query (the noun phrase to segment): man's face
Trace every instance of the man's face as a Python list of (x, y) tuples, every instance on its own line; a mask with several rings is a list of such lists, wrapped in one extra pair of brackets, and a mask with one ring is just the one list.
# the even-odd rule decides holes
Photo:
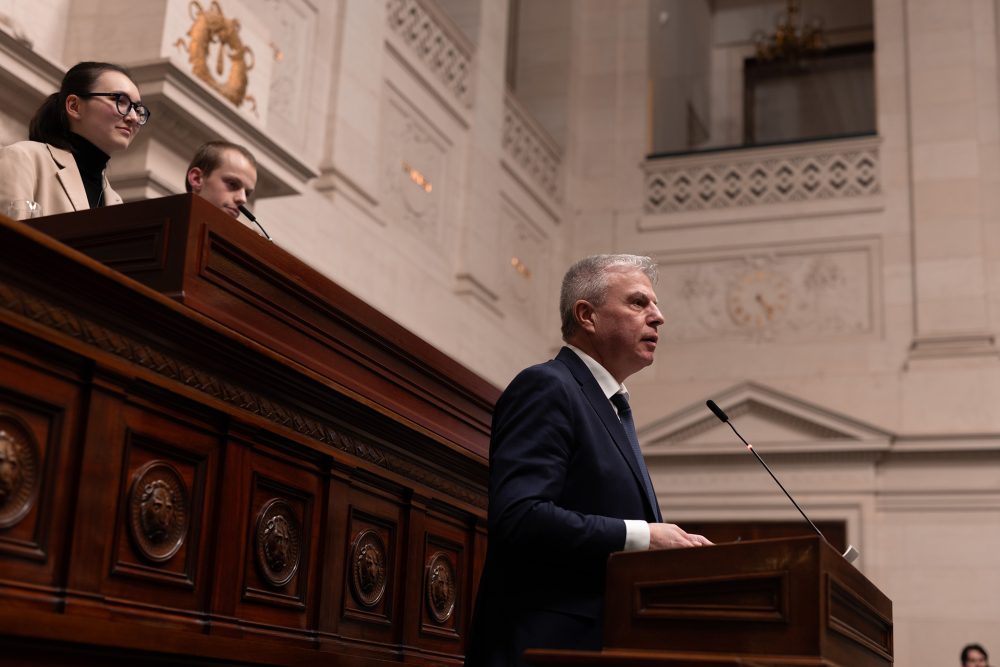
[(650, 280), (641, 270), (628, 268), (611, 268), (608, 273), (608, 288), (603, 305), (583, 310), (585, 321), (580, 324), (588, 332), (597, 360), (620, 382), (641, 369), (652, 364), (658, 339), (657, 330), (664, 320), (657, 306), (657, 299)]
[(250, 162), (240, 151), (228, 148), (223, 150), (221, 163), (217, 168), (207, 174), (197, 167), (192, 168), (187, 175), (192, 191), (228, 213), (236, 219), (240, 213), (238, 207), (245, 204), (254, 191), (257, 179), (257, 171)]
[(973, 649), (968, 651), (964, 665), (964, 667), (988, 667), (986, 656), (978, 650)]

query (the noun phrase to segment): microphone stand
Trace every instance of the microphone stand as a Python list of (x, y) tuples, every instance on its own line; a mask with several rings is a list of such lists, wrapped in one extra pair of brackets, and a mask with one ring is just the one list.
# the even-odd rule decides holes
[[(728, 424), (732, 430), (764, 468), (790, 501), (816, 533), (825, 543), (829, 544), (825, 536), (811, 520), (802, 509), (750, 443), (739, 433), (726, 414), (713, 400), (707, 400), (706, 405), (722, 422)], [(848, 562), (853, 563), (860, 555), (860, 551), (850, 544), (847, 549), (842, 555)]]
[(251, 222), (255, 223), (264, 235), (266, 239), (273, 242), (273, 240), (265, 229), (252, 213), (242, 204), (237, 206), (242, 214), (248, 218)]

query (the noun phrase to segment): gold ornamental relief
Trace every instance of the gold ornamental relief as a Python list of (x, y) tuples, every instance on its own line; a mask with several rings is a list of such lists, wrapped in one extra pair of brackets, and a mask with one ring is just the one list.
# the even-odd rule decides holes
[[(213, 0), (206, 11), (197, 0), (192, 0), (189, 6), (189, 15), (193, 22), (187, 34), (190, 38), (190, 43), (178, 38), (176, 46), (187, 49), (192, 67), (192, 73), (238, 107), (245, 102), (249, 103), (254, 114), (258, 113), (255, 97), (247, 95), (248, 72), (254, 68), (256, 60), (251, 48), (243, 44), (240, 35), (241, 25), (238, 19), (227, 19), (217, 1)], [(209, 58), (214, 45), (218, 45), (213, 74)], [(229, 64), (228, 78), (221, 79), (225, 73), (227, 59)]]

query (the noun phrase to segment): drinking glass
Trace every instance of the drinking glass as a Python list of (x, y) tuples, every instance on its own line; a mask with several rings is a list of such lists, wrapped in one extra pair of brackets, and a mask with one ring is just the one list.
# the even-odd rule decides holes
[(26, 220), (42, 216), (41, 206), (36, 202), (31, 200), (10, 200), (2, 202), (2, 211), (4, 215), (13, 219), (20, 220)]

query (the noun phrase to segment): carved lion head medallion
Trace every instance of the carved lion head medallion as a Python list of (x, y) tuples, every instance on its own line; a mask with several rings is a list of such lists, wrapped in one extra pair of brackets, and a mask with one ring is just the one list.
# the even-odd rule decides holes
[(37, 497), (39, 482), (38, 476), (39, 460), (39, 452), (37, 444), (30, 431), (15, 417), (0, 413), (0, 529), (11, 527), (24, 518), (33, 506)]
[(372, 530), (365, 530), (356, 537), (351, 552), (351, 588), (357, 602), (363, 606), (371, 608), (377, 605), (381, 601), (386, 589), (386, 548), (379, 534)]
[(448, 621), (454, 613), (456, 597), (456, 579), (454, 569), (450, 560), (444, 552), (438, 551), (431, 556), (427, 564), (426, 595), (427, 603), (432, 616), (437, 623), (442, 624)]
[(265, 580), (274, 587), (284, 587), (292, 578), (299, 567), (301, 543), (299, 524), (293, 509), (284, 499), (274, 498), (267, 502), (258, 513), (255, 534), (255, 546), (257, 565)]
[(188, 526), (187, 489), (180, 475), (174, 467), (162, 460), (155, 460), (146, 464), (135, 473), (129, 496), (129, 529), (135, 545), (141, 555), (155, 562), (165, 562), (175, 555), (185, 541)]

